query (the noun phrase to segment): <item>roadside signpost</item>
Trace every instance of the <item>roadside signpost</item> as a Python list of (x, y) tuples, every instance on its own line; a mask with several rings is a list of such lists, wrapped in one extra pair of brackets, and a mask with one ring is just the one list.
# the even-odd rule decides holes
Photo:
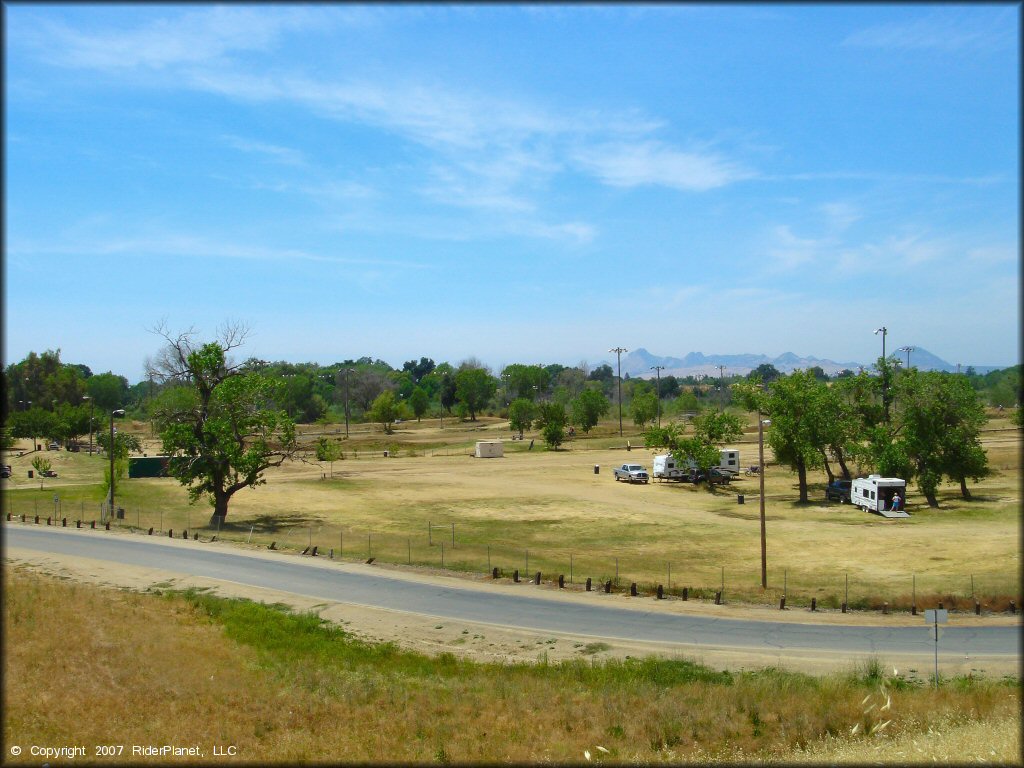
[(929, 627), (929, 632), (933, 634), (935, 645), (935, 661), (934, 663), (935, 687), (938, 688), (938, 641), (942, 631), (939, 625), (948, 623), (948, 610), (944, 609), (929, 609), (925, 611), (925, 622)]

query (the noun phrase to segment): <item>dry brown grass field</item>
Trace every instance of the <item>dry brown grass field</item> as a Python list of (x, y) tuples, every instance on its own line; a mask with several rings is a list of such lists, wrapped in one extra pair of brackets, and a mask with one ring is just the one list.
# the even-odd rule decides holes
[[(943, 486), (939, 509), (930, 509), (911, 487), (908, 500), (909, 520), (889, 520), (823, 499), (824, 473), (812, 475), (809, 504), (799, 504), (795, 474), (773, 462), (767, 446), (765, 491), (769, 591), (761, 592), (758, 478), (741, 475), (732, 484), (714, 489), (670, 482), (630, 485), (613, 481), (611, 468), (628, 460), (651, 468), (652, 453), (635, 430), (620, 439), (612, 422), (600, 425), (593, 436), (570, 441), (562, 451), (548, 451), (540, 440), (511, 441), (506, 422), (486, 418), (477, 423), (424, 421), (399, 424), (391, 436), (370, 425), (355, 425), (347, 441), (342, 428), (306, 428), (304, 439), (310, 447), (323, 434), (342, 443), (346, 458), (331, 465), (316, 463), (311, 456), (267, 472), (267, 484), (235, 494), (221, 538), (254, 546), (299, 549), (314, 545), (335, 557), (484, 573), (497, 566), (504, 573), (541, 571), (546, 580), (562, 574), (576, 587), (587, 577), (650, 588), (659, 583), (676, 593), (686, 586), (692, 595), (707, 596), (723, 586), (728, 600), (776, 603), (785, 589), (789, 604), (806, 604), (813, 596), (823, 608), (837, 608), (847, 595), (853, 608), (926, 606), (943, 599), (947, 607), (973, 608), (975, 598), (988, 610), (1005, 610), (1010, 599), (1020, 604), (1020, 433), (1003, 418), (993, 418), (983, 439), (994, 474), (971, 487), (973, 499), (962, 499), (957, 485)], [(7, 511), (88, 519), (98, 518), (103, 459), (64, 452), (45, 452), (60, 477), (40, 483), (25, 476), (32, 455), (9, 457), (15, 477), (4, 482)], [(206, 504), (188, 505), (183, 489), (172, 479), (122, 480), (117, 496), (127, 515), (120, 524), (136, 528), (213, 533)], [(503, 459), (473, 459), (474, 440), (506, 438)], [(757, 463), (756, 432), (738, 441), (743, 467)], [(146, 450), (155, 453), (159, 444), (149, 440)], [(148, 427), (136, 424), (145, 439)]]
[[(38, 765), (45, 760), (28, 752), (30, 746), (82, 746), (86, 752), (73, 763), (360, 763), (574, 763), (875, 762), (982, 762), (1020, 765), (1018, 682), (953, 678), (937, 690), (874, 664), (818, 678), (770, 669), (737, 673), (717, 672), (682, 659), (510, 664), (482, 664), (410, 653), (392, 646), (367, 645), (314, 617), (287, 614), (269, 607), (196, 595), (154, 595), (83, 586), (8, 566), (4, 576), (4, 764)], [(198, 757), (131, 757), (132, 745), (198, 747)], [(123, 745), (128, 752), (97, 756), (100, 745)]]

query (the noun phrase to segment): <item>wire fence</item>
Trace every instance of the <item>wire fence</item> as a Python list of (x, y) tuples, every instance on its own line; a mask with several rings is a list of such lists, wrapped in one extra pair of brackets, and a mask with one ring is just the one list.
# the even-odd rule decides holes
[(897, 574), (871, 580), (845, 570), (814, 571), (786, 562), (768, 568), (768, 589), (762, 589), (759, 563), (755, 568), (710, 563), (684, 558), (662, 558), (627, 550), (598, 550), (594, 547), (541, 546), (489, 539), (465, 522), (427, 520), (419, 530), (406, 532), (378, 531), (307, 521), (267, 519), (221, 521), (198, 509), (170, 514), (140, 505), (116, 509), (111, 515), (106, 504), (27, 501), (7, 502), (8, 521), (104, 530), (109, 529), (201, 541), (228, 541), (242, 545), (345, 562), (376, 563), (559, 586), (568, 589), (617, 592), (674, 599), (748, 603), (815, 610), (921, 611), (934, 607), (979, 613), (1014, 612), (1019, 604), (1020, 582), (1013, 575), (976, 577), (970, 574)]

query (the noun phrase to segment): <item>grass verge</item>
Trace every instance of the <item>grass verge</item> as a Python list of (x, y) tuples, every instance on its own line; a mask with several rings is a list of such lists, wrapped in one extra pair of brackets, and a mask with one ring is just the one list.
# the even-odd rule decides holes
[[(86, 747), (84, 762), (126, 762), (93, 755), (94, 744), (196, 744), (204, 751), (198, 762), (384, 762), (397, 763), (498, 762), (582, 762), (587, 751), (595, 761), (644, 762), (787, 760), (819, 750), (870, 748), (903, 738), (926, 744), (930, 724), (994, 724), (999, 736), (982, 745), (974, 731), (958, 758), (1017, 761), (1019, 744), (1003, 732), (1019, 711), (1020, 691), (1017, 682), (958, 679), (935, 689), (889, 673), (880, 661), (840, 675), (819, 678), (772, 669), (735, 673), (717, 671), (684, 659), (575, 660), (561, 663), (484, 664), (460, 660), (447, 653), (433, 658), (386, 644), (368, 644), (311, 614), (193, 591), (158, 596), (98, 589), (7, 568), (4, 589), (4, 735), (6, 744), (80, 744)], [(234, 756), (212, 756), (215, 745), (236, 747)], [(943, 755), (961, 748), (946, 741)], [(21, 762), (40, 762), (23, 753)]]

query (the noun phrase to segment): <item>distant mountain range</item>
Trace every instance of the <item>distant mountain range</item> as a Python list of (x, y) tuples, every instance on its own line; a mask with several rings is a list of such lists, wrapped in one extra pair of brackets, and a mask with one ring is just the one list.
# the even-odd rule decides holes
[[(864, 363), (850, 361), (841, 362), (809, 356), (804, 358), (790, 351), (773, 358), (763, 354), (706, 355), (700, 352), (690, 352), (684, 357), (661, 357), (652, 354), (642, 347), (622, 356), (622, 374), (635, 378), (655, 377), (654, 366), (664, 366), (660, 376), (672, 375), (680, 377), (702, 374), (719, 376), (719, 366), (725, 366), (726, 375), (746, 375), (762, 364), (770, 364), (783, 373), (819, 366), (827, 374), (831, 376), (846, 369), (856, 372), (862, 366), (868, 369), (875, 361)], [(919, 347), (911, 351), (910, 364), (920, 370), (936, 370), (955, 372), (958, 368), (924, 349)], [(1006, 366), (973, 366), (976, 373), (986, 373)], [(598, 363), (610, 365), (614, 371), (617, 363), (614, 358), (609, 362)], [(905, 360), (905, 353), (893, 352), (901, 361)]]

